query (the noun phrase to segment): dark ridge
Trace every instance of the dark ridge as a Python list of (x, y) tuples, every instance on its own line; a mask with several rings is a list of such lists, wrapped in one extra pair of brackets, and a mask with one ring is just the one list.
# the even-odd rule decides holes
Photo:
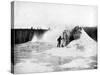
[(30, 41), (31, 41), (34, 36), (35, 34), (39, 40), (42, 36), (47, 30), (43, 29), (11, 29), (11, 44), (19, 44), (24, 43)]
[(98, 41), (97, 35), (98, 37), (97, 32), (97, 27), (83, 27), (83, 28), (88, 35), (93, 39), (96, 41)]

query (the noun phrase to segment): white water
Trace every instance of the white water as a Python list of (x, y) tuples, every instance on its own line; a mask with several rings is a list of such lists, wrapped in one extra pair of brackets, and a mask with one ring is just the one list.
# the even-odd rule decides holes
[(57, 44), (57, 39), (62, 33), (64, 29), (65, 28), (56, 28), (51, 30), (50, 30), (45, 33), (42, 39), (43, 41), (47, 42), (51, 42), (55, 44)]
[[(75, 69), (75, 70), (79, 69), (92, 68), (89, 65), (90, 63), (95, 62), (97, 62), (91, 59), (90, 58), (90, 57), (98, 55), (97, 54), (97, 43), (91, 38), (90, 38), (84, 30), (82, 30), (82, 34), (80, 38), (80, 39), (72, 41), (67, 47), (61, 48), (53, 48), (48, 50), (42, 51), (44, 52), (37, 53), (33, 51), (32, 54), (33, 52), (33, 56), (36, 56), (36, 58), (30, 59), (24, 59), (24, 62), (21, 62), (15, 65), (15, 73), (26, 73), (41, 72), (48, 72), (55, 71), (55, 64), (54, 66), (51, 62), (50, 64), (51, 61), (46, 59), (47, 58), (54, 56), (58, 58), (60, 57), (63, 61), (64, 58), (69, 59), (74, 58), (78, 58), (76, 59), (71, 59), (73, 60), (68, 63), (62, 64), (60, 65), (59, 63), (58, 67), (62, 69), (65, 68), (71, 68), (71, 70)], [(44, 42), (47, 41), (51, 41), (53, 43), (57, 42), (56, 41), (56, 37), (59, 36), (60, 32), (61, 31), (63, 30), (55, 29), (57, 30), (52, 30), (47, 32), (42, 39), (42, 41), (45, 40)], [(32, 41), (33, 42), (39, 41), (38, 40), (36, 36), (35, 35)], [(78, 49), (78, 46), (82, 46), (83, 48), (84, 49), (80, 48), (82, 49)], [(34, 61), (38, 61), (39, 62), (32, 62)], [(43, 61), (47, 61), (48, 62), (43, 62)], [(39, 61), (38, 60), (39, 58)]]
[(32, 42), (34, 42), (38, 41), (38, 39), (35, 34), (32, 40)]

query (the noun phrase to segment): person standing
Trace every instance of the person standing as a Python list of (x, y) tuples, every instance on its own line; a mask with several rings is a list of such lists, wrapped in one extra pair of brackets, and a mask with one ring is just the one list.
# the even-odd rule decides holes
[(57, 42), (57, 47), (61, 47), (61, 36), (59, 36), (59, 38), (57, 40), (58, 44)]

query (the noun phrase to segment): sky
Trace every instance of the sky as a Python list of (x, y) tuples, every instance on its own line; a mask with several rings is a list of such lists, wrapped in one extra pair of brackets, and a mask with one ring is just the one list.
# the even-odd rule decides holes
[(38, 28), (36, 27), (42, 28), (46, 28), (50, 27), (54, 28), (56, 27), (71, 26), (77, 25), (84, 26), (89, 26), (89, 27), (93, 26), (97, 26), (97, 8), (96, 6), (92, 6), (76, 5), (72, 5), (62, 4), (46, 3), (26, 2), (21, 1), (19, 2), (20, 1), (15, 1), (14, 4), (14, 28), (29, 28), (33, 27)]

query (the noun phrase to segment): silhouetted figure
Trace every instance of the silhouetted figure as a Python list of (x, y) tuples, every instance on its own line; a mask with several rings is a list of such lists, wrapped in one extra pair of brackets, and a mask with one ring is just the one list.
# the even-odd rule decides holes
[(59, 38), (57, 40), (58, 44), (57, 42), (57, 47), (60, 47), (61, 43), (61, 39), (62, 39), (60, 35)]

